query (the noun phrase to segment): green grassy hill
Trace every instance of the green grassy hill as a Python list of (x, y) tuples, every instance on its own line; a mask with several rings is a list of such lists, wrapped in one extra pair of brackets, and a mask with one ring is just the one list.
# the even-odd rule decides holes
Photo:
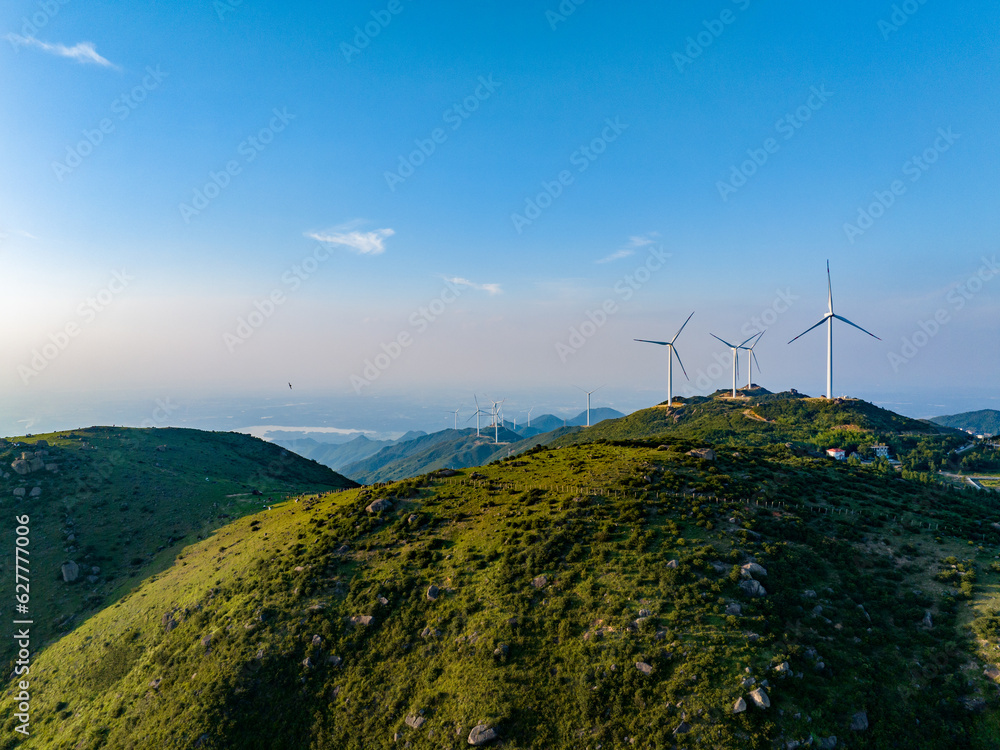
[(991, 409), (982, 410), (932, 418), (930, 421), (946, 427), (991, 436), (1000, 434), (1000, 411)]
[[(997, 748), (998, 687), (984, 672), (1000, 649), (1000, 536), (997, 507), (979, 493), (902, 480), (884, 466), (858, 467), (799, 456), (786, 446), (717, 448), (714, 461), (687, 453), (702, 441), (668, 438), (655, 441), (602, 442), (539, 450), (479, 469), (288, 502), (230, 524), (184, 550), (174, 564), (37, 655), (31, 674), (32, 736), (18, 744), (11, 689), (4, 696), (1, 747), (50, 748), (461, 748), (477, 725), (505, 748), (774, 748), (792, 742), (851, 748)], [(391, 504), (376, 512), (371, 503), (382, 498)]]
[[(6, 510), (2, 536), (12, 551), (16, 514), (30, 516), (30, 592), (36, 646), (75, 627), (95, 610), (112, 604), (146, 577), (169, 567), (180, 549), (233, 520), (292, 494), (357, 486), (329, 469), (253, 437), (236, 433), (212, 433), (183, 429), (93, 428), (0, 441), (0, 505)], [(0, 556), (0, 576), (13, 581), (14, 554)], [(76, 579), (67, 583), (62, 572), (64, 562), (75, 566)], [(14, 644), (4, 641), (0, 657), (7, 658)], [(2, 611), (10, 616), (12, 601)], [(19, 461), (27, 452), (31, 454), (29, 461)]]

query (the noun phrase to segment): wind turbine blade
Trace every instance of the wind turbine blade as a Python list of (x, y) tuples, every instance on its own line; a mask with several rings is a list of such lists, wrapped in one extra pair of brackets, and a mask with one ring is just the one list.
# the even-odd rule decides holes
[(832, 315), (833, 311), (832, 290), (832, 284), (830, 272), (829, 260), (827, 260), (828, 286), (828, 303), (829, 311)]
[(823, 324), (827, 321), (827, 317), (825, 317), (816, 324), (794, 338), (788, 342), (789, 344), (805, 335), (807, 333)]
[(750, 350), (752, 352), (754, 347), (757, 345), (766, 331), (761, 331), (757, 336), (757, 340), (751, 345)]
[(760, 374), (761, 370), (755, 354), (751, 348), (751, 352), (752, 362), (756, 364), (758, 369), (758, 373)]
[(693, 311), (688, 317), (670, 342), (672, 344), (674, 343), (687, 324), (690, 320), (694, 313)]
[(740, 378), (739, 362), (738, 356), (738, 352), (734, 350), (734, 360), (737, 380)]
[(881, 341), (881, 339), (863, 328), (841, 316), (837, 315), (833, 315), (833, 317), (854, 327), (871, 336), (876, 339)]
[(740, 348), (745, 348), (745, 346), (748, 342), (757, 337), (761, 334), (759, 333), (755, 333), (752, 335), (739, 345)]
[(648, 340), (634, 339), (634, 341), (648, 343), (652, 343), (654, 344), (668, 346), (670, 342), (665, 342)]
[(715, 335), (716, 334), (709, 334), (727, 346), (731, 348), (736, 348), (735, 346)]
[(675, 347), (672, 346), (670, 347), (672, 355), (676, 357), (678, 362), (679, 363), (686, 378), (686, 379), (690, 380), (685, 368), (677, 351)]

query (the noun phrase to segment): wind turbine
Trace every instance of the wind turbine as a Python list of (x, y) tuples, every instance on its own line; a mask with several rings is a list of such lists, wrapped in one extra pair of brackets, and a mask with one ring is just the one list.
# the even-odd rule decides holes
[(830, 274), (829, 261), (827, 261), (828, 285), (828, 311), (820, 321), (788, 342), (789, 344), (826, 322), (827, 326), (827, 399), (833, 399), (833, 323), (834, 319), (840, 320), (880, 341), (880, 338), (843, 317), (834, 313), (832, 290), (832, 283)]
[(752, 389), (752, 366), (755, 362), (758, 368), (758, 372), (760, 372), (759, 363), (753, 350), (763, 336), (764, 332), (763, 330), (758, 336), (756, 341), (751, 346), (745, 349), (748, 351), (748, 381), (747, 390)]
[(732, 349), (733, 356), (733, 378), (732, 397), (736, 398), (738, 372), (738, 350), (747, 348), (744, 345), (761, 334), (756, 333), (737, 346), (728, 342), (713, 334), (709, 334)]
[(591, 426), (590, 418), (591, 406), (591, 395), (605, 386), (606, 384), (589, 392), (578, 386), (575, 386), (580, 390), (587, 394), (587, 427)]
[(499, 420), (502, 419), (502, 405), (506, 399), (500, 401), (496, 401), (487, 396), (487, 398), (492, 402), (492, 411), (493, 423), (492, 425), (495, 429), (495, 444), (499, 442), (498, 438)]
[(480, 435), (480, 416), (486, 414), (481, 408), (478, 403), (478, 397), (474, 396), (475, 401), (476, 405), (476, 411), (474, 415), (470, 416), (469, 421), (475, 416), (477, 423), (476, 430), (477, 428), (477, 437), (481, 436)]
[(651, 343), (668, 347), (668, 407), (672, 407), (672, 361), (675, 356), (684, 373), (685, 377), (689, 380), (686, 371), (675, 347), (675, 342), (695, 312), (692, 312), (673, 338), (669, 342), (633, 339), (636, 341), (647, 343)]
[(534, 405), (527, 410), (527, 428), (530, 428), (531, 424), (531, 414), (534, 408)]
[(449, 411), (446, 413), (453, 414), (454, 414), (455, 420), (455, 426), (454, 428), (457, 432), (457, 422), (458, 416), (460, 409), (455, 409), (457, 410)]

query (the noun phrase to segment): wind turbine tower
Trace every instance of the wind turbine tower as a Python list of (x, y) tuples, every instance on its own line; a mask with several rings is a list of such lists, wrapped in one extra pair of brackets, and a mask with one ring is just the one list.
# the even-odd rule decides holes
[(575, 386), (580, 390), (587, 394), (587, 422), (586, 426), (589, 427), (591, 426), (591, 422), (590, 418), (591, 414), (591, 395), (605, 386), (603, 385), (598, 388), (588, 392), (578, 386)]
[(827, 327), (827, 391), (826, 395), (827, 399), (833, 399), (833, 319), (839, 320), (855, 328), (880, 341), (881, 339), (858, 325), (839, 315), (835, 314), (832, 293), (832, 283), (830, 273), (829, 261), (827, 261), (828, 285), (828, 311), (820, 321), (788, 342), (790, 344), (810, 331), (826, 323)]
[(675, 356), (684, 373), (685, 377), (689, 380), (686, 371), (675, 347), (675, 342), (695, 312), (692, 312), (673, 338), (669, 342), (634, 339), (636, 341), (664, 346), (668, 347), (668, 365), (667, 369), (668, 391), (668, 407), (672, 407), (672, 361)]

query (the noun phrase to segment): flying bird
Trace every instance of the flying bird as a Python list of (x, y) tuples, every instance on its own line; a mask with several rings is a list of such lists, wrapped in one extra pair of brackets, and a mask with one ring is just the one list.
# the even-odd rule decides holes
[(289, 381), (288, 385), (290, 389), (292, 389), (292, 385)]

